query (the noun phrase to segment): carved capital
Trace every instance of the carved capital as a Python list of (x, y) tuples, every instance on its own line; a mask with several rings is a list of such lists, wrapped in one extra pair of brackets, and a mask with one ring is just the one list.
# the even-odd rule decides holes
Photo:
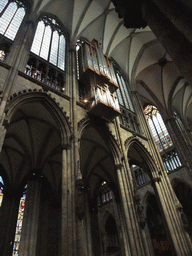
[(154, 177), (156, 178), (152, 178), (152, 182), (155, 184), (157, 181), (158, 183), (161, 182), (161, 177)]
[(116, 170), (121, 170), (123, 168), (123, 164), (121, 162), (120, 164), (116, 164), (115, 167)]
[(71, 144), (70, 143), (66, 143), (61, 145), (62, 150), (67, 150), (71, 149)]
[(6, 130), (8, 129), (10, 124), (8, 120), (9, 119), (4, 118), (3, 122), (3, 126), (4, 126)]

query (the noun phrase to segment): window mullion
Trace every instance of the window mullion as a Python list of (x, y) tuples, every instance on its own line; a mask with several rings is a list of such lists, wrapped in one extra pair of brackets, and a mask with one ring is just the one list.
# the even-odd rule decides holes
[(19, 9), (19, 7), (17, 7), (17, 9), (13, 15), (4, 33), (2, 34), (5, 35), (7, 31), (15, 16)]
[(5, 11), (8, 7), (8, 6), (10, 3), (10, 2), (9, 0), (3, 9), (0, 13), (0, 18), (1, 18)]
[(59, 34), (58, 46), (57, 53), (57, 68), (58, 66), (59, 57), (60, 45), (60, 40), (61, 34)]
[(159, 134), (155, 125), (152, 117), (151, 118), (152, 122), (158, 137), (161, 145), (162, 147), (163, 150), (164, 148), (162, 144), (162, 142), (160, 138)]
[[(169, 142), (166, 136), (165, 135), (164, 131), (161, 125), (161, 123), (159, 119), (160, 118), (162, 118), (159, 113), (159, 117), (158, 115), (157, 120), (161, 129), (167, 144), (167, 146), (169, 146)], [(168, 131), (167, 132), (169, 137), (171, 136), (169, 134)], [(163, 120), (162, 119), (162, 121), (163, 121)], [(165, 126), (165, 128), (166, 128), (166, 127)]]
[(54, 32), (52, 26), (51, 28), (51, 32), (52, 30), (51, 35), (50, 43), (49, 46), (50, 44), (49, 48), (48, 59), (47, 59), (49, 62), (51, 51), (52, 46), (53, 32)]
[(45, 23), (44, 25), (45, 25), (42, 38), (40, 47), (39, 52), (38, 56), (39, 55), (40, 56), (42, 46), (45, 33), (46, 27)]

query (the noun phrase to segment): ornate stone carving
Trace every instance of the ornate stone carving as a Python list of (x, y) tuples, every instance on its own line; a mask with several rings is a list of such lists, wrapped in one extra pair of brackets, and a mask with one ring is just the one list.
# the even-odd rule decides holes
[(78, 131), (81, 131), (83, 128), (84, 124), (85, 124), (90, 121), (89, 117), (87, 116), (85, 117), (79, 121), (77, 125), (78, 127)]
[(9, 119), (4, 118), (3, 122), (3, 126), (4, 126), (6, 130), (8, 129), (10, 124), (8, 120)]
[(77, 179), (76, 182), (76, 193), (77, 191), (76, 196), (76, 213), (79, 220), (82, 220), (84, 218), (85, 214), (85, 192), (84, 183), (82, 179)]
[(176, 205), (176, 209), (180, 212), (180, 216), (183, 223), (184, 228), (188, 231), (190, 227), (188, 218), (184, 212), (183, 209), (182, 205), (179, 203), (177, 204)]
[(141, 203), (141, 200), (140, 195), (136, 193), (134, 197), (135, 203), (136, 203), (136, 207), (138, 218), (139, 224), (142, 229), (144, 229), (146, 221), (145, 219), (144, 212), (144, 208)]

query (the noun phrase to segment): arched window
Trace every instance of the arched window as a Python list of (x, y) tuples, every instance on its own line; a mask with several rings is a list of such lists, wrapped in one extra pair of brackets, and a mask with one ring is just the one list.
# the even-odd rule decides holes
[(168, 172), (175, 170), (180, 167), (182, 166), (182, 164), (176, 151), (173, 147), (173, 143), (165, 125), (161, 116), (157, 108), (151, 105), (147, 105), (149, 106), (145, 107), (144, 112), (147, 118), (148, 123), (150, 127), (151, 131), (156, 143), (158, 149), (161, 154), (162, 159), (164, 164), (165, 170)]
[(3, 193), (4, 183), (1, 175), (0, 177), (0, 207), (2, 205), (3, 197)]
[(14, 243), (13, 248), (13, 254), (11, 255), (15, 256), (18, 255), (19, 252), (20, 238), (21, 240), (22, 226), (24, 214), (25, 204), (27, 188), (27, 184), (23, 189), (22, 194), (20, 201), (18, 215), (16, 227)]
[(59, 24), (55, 19), (45, 16), (43, 17), (42, 17), (38, 24), (34, 38), (31, 49), (32, 50), (30, 51), (39, 56), (43, 59), (50, 62), (50, 63), (64, 71), (65, 68), (65, 58), (66, 42), (64, 34), (64, 32)]
[(0, 34), (12, 40), (14, 40), (18, 30), (25, 15), (25, 8), (22, 2), (17, 0), (1, 0), (0, 3)]
[(121, 73), (117, 70), (115, 70), (116, 75), (117, 79), (117, 84), (118, 82), (119, 87), (116, 92), (119, 102), (122, 106), (132, 111), (133, 113), (134, 111), (134, 110), (132, 102), (130, 97), (130, 93), (128, 89), (124, 79)]
[(164, 150), (173, 145), (171, 138), (168, 132), (161, 116), (159, 112), (156, 107), (152, 106), (153, 105), (148, 105), (144, 110), (145, 116), (146, 114), (147, 120), (148, 122), (154, 138), (159, 151), (160, 152)]
[(102, 207), (103, 205), (111, 202), (113, 198), (113, 193), (110, 187), (106, 182), (107, 181), (103, 181), (99, 189), (98, 203), (99, 207)]

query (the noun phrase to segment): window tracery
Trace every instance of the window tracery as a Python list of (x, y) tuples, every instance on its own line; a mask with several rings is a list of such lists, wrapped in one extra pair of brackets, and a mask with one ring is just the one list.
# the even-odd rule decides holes
[(168, 132), (161, 116), (157, 108), (151, 105), (148, 105), (144, 110), (144, 112), (146, 116), (148, 122), (154, 138), (159, 151), (160, 152), (161, 152), (169, 147), (171, 147), (173, 144), (170, 136)]
[(60, 24), (53, 18), (47, 16), (43, 16), (38, 23), (36, 31), (31, 48), (31, 52), (30, 57), (25, 68), (25, 74), (54, 89), (61, 92), (65, 91), (64, 83), (65, 77), (65, 62), (66, 42), (65, 33)]
[(168, 172), (175, 170), (180, 167), (182, 166), (182, 164), (176, 151), (173, 147), (173, 143), (165, 125), (161, 116), (158, 110), (155, 106), (149, 105), (145, 107), (144, 111), (153, 136), (155, 140), (158, 149), (161, 154), (165, 169)]
[(10, 40), (14, 40), (18, 30), (25, 15), (25, 13), (26, 13), (24, 4), (20, 1), (16, 0), (1, 0), (0, 7), (0, 34), (10, 39)]
[(60, 69), (64, 71), (65, 69), (65, 54), (66, 42), (64, 32), (58, 22), (54, 19), (47, 16), (43, 16), (41, 20), (39, 21), (34, 38), (31, 49), (31, 53), (32, 52), (37, 55), (49, 62)]

